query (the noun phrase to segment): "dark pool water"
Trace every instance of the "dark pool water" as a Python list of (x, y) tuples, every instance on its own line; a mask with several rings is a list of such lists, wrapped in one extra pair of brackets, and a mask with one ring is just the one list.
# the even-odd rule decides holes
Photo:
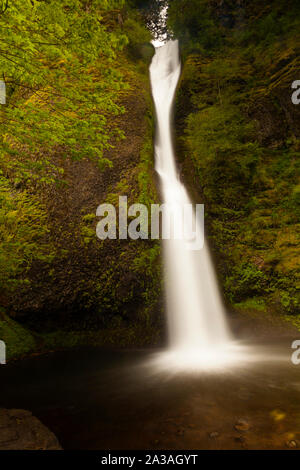
[[(1, 392), (0, 407), (28, 409), (54, 432), (64, 449), (273, 449), (288, 448), (291, 440), (300, 446), (300, 367), (291, 363), (291, 339), (283, 339), (251, 345), (252, 351), (260, 351), (260, 359), (239, 367), (210, 372), (176, 373), (169, 371), (160, 372), (145, 364), (154, 352), (149, 350), (105, 351), (94, 348), (72, 351), (59, 352), (29, 359), (0, 367)], [(239, 420), (246, 424), (244, 430), (239, 429)]]

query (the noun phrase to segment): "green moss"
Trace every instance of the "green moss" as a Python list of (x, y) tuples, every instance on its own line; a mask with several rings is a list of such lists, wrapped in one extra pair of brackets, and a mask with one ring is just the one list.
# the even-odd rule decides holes
[[(160, 293), (160, 278), (157, 243), (129, 240), (99, 241), (96, 236), (96, 205), (105, 202), (118, 205), (120, 195), (128, 196), (128, 204), (139, 202), (148, 206), (157, 199), (153, 175), (153, 116), (148, 67), (154, 49), (149, 43), (150, 35), (139, 14), (131, 9), (128, 1), (116, 3), (125, 5), (123, 10), (108, 8), (99, 24), (106, 24), (108, 41), (113, 37), (116, 46), (108, 64), (102, 63), (101, 67), (91, 67), (89, 84), (81, 83), (83, 89), (91, 85), (101, 94), (101, 113), (91, 104), (103, 121), (97, 132), (97, 139), (105, 138), (105, 146), (99, 146), (99, 157), (105, 149), (104, 162), (113, 161), (114, 169), (105, 171), (102, 182), (96, 165), (83, 159), (78, 167), (91, 176), (91, 191), (75, 187), (78, 181), (73, 171), (77, 164), (63, 161), (64, 144), (57, 139), (57, 152), (53, 155), (45, 149), (51, 173), (47, 181), (41, 180), (29, 187), (28, 192), (23, 191), (23, 181), (14, 181), (11, 174), (1, 177), (0, 186), (2, 229), (0, 236), (0, 286), (16, 288), (19, 277), (23, 279), (23, 291), (18, 290), (16, 299), (9, 292), (9, 298), (4, 298), (5, 305), (10, 305), (11, 311), (31, 311), (31, 315), (24, 314), (21, 321), (33, 328), (35, 333), (8, 319), (3, 324), (3, 339), (9, 341), (10, 358), (31, 352), (89, 344), (142, 345), (152, 343), (159, 333), (157, 304)], [(65, 167), (64, 181), (56, 188), (53, 181), (61, 165)], [(127, 136), (128, 119), (136, 120), (136, 133), (130, 128)], [(92, 132), (91, 137), (85, 140), (88, 148), (92, 146), (93, 132), (86, 125), (84, 131)], [(111, 87), (103, 87), (102, 65), (105, 69), (105, 75)], [(27, 274), (32, 284), (30, 289), (25, 285)], [(69, 142), (73, 151), (77, 148), (74, 140)], [(87, 121), (77, 119), (79, 127)], [(67, 319), (61, 319), (64, 308)], [(119, 137), (128, 136), (121, 142)], [(117, 47), (120, 40), (123, 47)], [(115, 133), (121, 127), (123, 132)], [(50, 224), (47, 229), (48, 215)], [(110, 92), (114, 88), (113, 98)], [(45, 201), (45, 206), (38, 201)]]
[(234, 304), (234, 307), (238, 309), (245, 310), (249, 309), (254, 310), (261, 311), (265, 311), (266, 307), (266, 304), (264, 299), (262, 298), (258, 298), (254, 297), (245, 300), (241, 302)]
[(8, 318), (0, 321), (0, 340), (4, 341), (6, 345), (7, 362), (33, 354), (40, 354), (55, 350), (70, 349), (78, 347), (87, 347), (91, 346), (104, 347), (114, 346), (120, 348), (133, 346), (137, 347), (150, 345), (153, 346), (157, 344), (160, 339), (160, 330), (149, 323), (147, 330), (140, 322), (129, 327), (122, 324), (117, 324), (116, 321), (110, 327), (101, 329), (96, 331), (73, 331), (57, 330), (50, 333), (36, 334), (23, 327), (18, 323)]
[(56, 331), (52, 333), (40, 335), (43, 341), (41, 352), (52, 350), (67, 349), (84, 346), (90, 346), (107, 347), (112, 346), (120, 348), (133, 346), (137, 347), (150, 345), (152, 346), (157, 344), (160, 338), (160, 332), (156, 328), (150, 327), (146, 331), (143, 325), (133, 325), (129, 327), (120, 327), (108, 328), (96, 331), (84, 331), (80, 332), (74, 331)]
[(282, 315), (281, 317), (283, 321), (287, 322), (287, 323), (291, 324), (300, 331), (300, 315), (294, 316), (284, 316)]
[(3, 319), (0, 320), (0, 339), (5, 342), (6, 346), (6, 352), (8, 360), (17, 358), (22, 356), (28, 354), (36, 349), (36, 338), (28, 329), (24, 328), (18, 323), (14, 321), (7, 316), (3, 315)]
[(144, 139), (144, 143), (142, 149), (140, 153), (140, 163), (138, 169), (139, 200), (140, 203), (145, 204), (149, 209), (151, 204), (157, 202), (157, 192), (154, 184), (153, 173), (154, 145), (153, 147), (154, 137), (154, 121), (152, 105), (148, 97), (147, 101), (148, 105), (149, 113), (146, 117), (147, 127), (147, 131)]
[[(45, 207), (39, 202), (37, 197), (34, 196), (27, 191), (16, 190), (12, 181), (4, 177), (0, 170), (0, 284), (2, 292), (6, 293), (15, 288), (22, 283), (27, 282), (24, 277), (33, 260), (37, 260), (50, 263), (53, 260), (55, 253), (53, 246), (47, 242), (47, 235), (49, 231), (47, 227), (47, 215)], [(23, 278), (19, 277), (23, 273)]]
[[(242, 303), (254, 298), (262, 298), (267, 306), (295, 315), (299, 308), (299, 291), (300, 255), (299, 234), (299, 145), (296, 110), (289, 109), (290, 97), (285, 91), (290, 89), (297, 68), (296, 49), (298, 43), (299, 16), (295, 14), (295, 4), (290, 1), (288, 10), (282, 1), (276, 0), (263, 9), (257, 2), (243, 2), (242, 6), (233, 2), (224, 2), (218, 8), (214, 3), (203, 0), (197, 2), (197, 8), (190, 8), (190, 2), (183, 0), (179, 10), (177, 1), (171, 3), (169, 20), (175, 35), (181, 39), (185, 58), (182, 77), (176, 105), (179, 147), (186, 172), (193, 173), (195, 187), (205, 205), (207, 228), (217, 255), (217, 263), (224, 292), (229, 302)], [(222, 44), (211, 42), (212, 32), (216, 28), (223, 37)], [(199, 13), (202, 8), (207, 8), (204, 16)]]

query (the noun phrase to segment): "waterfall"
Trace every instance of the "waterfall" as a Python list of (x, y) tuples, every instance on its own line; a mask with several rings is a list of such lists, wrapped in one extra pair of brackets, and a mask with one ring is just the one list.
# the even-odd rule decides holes
[[(209, 250), (205, 242), (203, 249), (196, 251), (188, 250), (186, 241), (182, 239), (163, 240), (163, 255), (164, 259), (169, 345), (169, 350), (182, 356), (187, 355), (191, 358), (207, 358), (207, 352), (215, 351), (230, 344), (231, 339), (210, 256)], [(180, 207), (191, 202), (186, 190), (179, 178), (175, 160), (171, 131), (171, 112), (176, 89), (181, 72), (178, 41), (169, 41), (161, 47), (157, 47), (150, 68), (150, 75), (153, 98), (156, 110), (157, 126), (155, 145), (155, 168), (160, 178), (163, 203), (168, 206), (176, 203)]]

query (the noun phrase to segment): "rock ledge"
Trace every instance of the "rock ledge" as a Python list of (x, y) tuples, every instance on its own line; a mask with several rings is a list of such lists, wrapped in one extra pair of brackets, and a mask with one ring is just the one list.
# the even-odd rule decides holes
[(30, 411), (13, 409), (0, 409), (0, 450), (60, 450), (62, 449), (55, 435), (35, 417), (34, 417)]

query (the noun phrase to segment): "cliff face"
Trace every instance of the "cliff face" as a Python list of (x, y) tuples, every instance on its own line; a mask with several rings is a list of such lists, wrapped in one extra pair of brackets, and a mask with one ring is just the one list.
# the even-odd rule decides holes
[[(95, 97), (106, 105), (99, 140), (102, 144), (110, 136), (99, 166), (88, 154), (88, 143), (83, 158), (75, 155), (80, 136), (88, 137), (90, 107), (75, 123), (79, 139), (73, 143), (72, 129), (63, 135), (61, 120), (54, 134), (41, 125), (45, 147), (48, 139), (54, 142), (54, 153), (46, 148), (29, 155), (29, 164), (24, 158), (26, 146), (30, 147), (30, 137), (39, 138), (39, 128), (24, 131), (24, 142), (16, 146), (17, 132), (13, 125), (2, 136), (0, 154), (1, 241), (0, 246), (0, 339), (7, 343), (8, 357), (18, 356), (32, 350), (86, 344), (142, 345), (157, 342), (161, 329), (161, 273), (159, 244), (151, 241), (97, 240), (95, 231), (98, 220), (95, 215), (98, 206), (105, 202), (118, 206), (118, 196), (128, 196), (128, 204), (139, 202), (147, 205), (158, 200), (153, 179), (153, 114), (148, 76), (148, 66), (153, 52), (144, 22), (133, 8), (148, 6), (148, 14), (157, 20), (157, 11), (151, 1), (116, 1), (101, 17), (105, 28), (98, 33), (112, 35), (110, 44), (126, 43), (119, 54), (107, 50), (109, 60), (102, 57), (98, 67), (85, 68), (94, 78), (85, 77), (89, 86), (99, 80), (100, 94)], [(183, 174), (198, 203), (205, 201), (208, 232), (227, 304), (245, 309), (270, 310), (286, 315), (298, 326), (299, 298), (299, 162), (300, 106), (292, 103), (292, 83), (299, 78), (299, 36), (298, 1), (274, 0), (265, 5), (253, 0), (171, 0), (169, 12), (169, 26), (181, 42), (184, 66), (176, 104), (176, 141)], [(14, 80), (8, 87), (8, 107), (0, 109), (2, 124), (10, 116), (23, 120), (27, 118), (23, 108), (27, 106), (39, 115), (49, 117), (48, 88), (35, 90), (24, 81), (22, 89)], [(48, 174), (28, 183), (28, 178), (47, 163)], [(65, 62), (51, 66), (55, 50), (48, 53), (50, 74)], [(65, 118), (72, 119), (78, 110), (71, 108)], [(31, 67), (39, 67), (42, 59), (39, 55)], [(65, 140), (70, 145), (71, 155), (64, 151)], [(87, 91), (78, 76), (82, 94)], [(63, 56), (65, 61), (73, 53), (73, 49)], [(23, 172), (21, 177), (15, 174), (19, 166)], [(83, 35), (87, 38), (86, 25), (83, 21)], [(45, 107), (40, 105), (43, 95), (47, 102)], [(98, 141), (97, 131), (90, 135)], [(97, 147), (91, 145), (91, 151), (97, 153)], [(43, 93), (36, 99), (36, 91)]]
[[(110, 163), (103, 168), (89, 158), (73, 159), (67, 157), (58, 151), (47, 156), (51, 165), (63, 174), (62, 182), (31, 184), (29, 200), (39, 201), (41, 220), (47, 229), (42, 233), (41, 229), (35, 239), (43, 256), (36, 257), (34, 252), (30, 253), (30, 260), (15, 274), (14, 285), (5, 286), (1, 299), (2, 315), (0, 323), (0, 338), (6, 342), (8, 357), (16, 356), (38, 348), (49, 348), (87, 343), (128, 345), (154, 343), (159, 335), (161, 278), (160, 267), (160, 247), (157, 242), (136, 240), (99, 240), (96, 236), (96, 226), (100, 219), (96, 217), (96, 208), (103, 203), (112, 203), (118, 211), (119, 196), (128, 196), (128, 204), (158, 202), (153, 176), (153, 115), (148, 72), (148, 68), (153, 51), (149, 43), (150, 37), (140, 17), (131, 10), (125, 8), (109, 12), (106, 18), (107, 28), (117, 35), (127, 36), (128, 44), (113, 62), (126, 85), (117, 94), (117, 105), (124, 111), (113, 117), (108, 116), (108, 127), (118, 127), (118, 133), (122, 138), (112, 138), (108, 149), (104, 151), (103, 160)], [(22, 222), (29, 227), (33, 220), (29, 218)], [(19, 184), (16, 191), (22, 193), (23, 187)]]
[(289, 316), (290, 320), (299, 325), (299, 273), (300, 263), (299, 240), (299, 166), (300, 106), (292, 103), (292, 83), (299, 78), (299, 20), (297, 13), (300, 4), (296, 1), (285, 2), (274, 0), (267, 5), (254, 1), (182, 1), (172, 0), (168, 22), (176, 35), (181, 41), (184, 65), (176, 107), (176, 126), (178, 155), (182, 163), (184, 176), (194, 189), (196, 199), (206, 203), (207, 229), (216, 258), (220, 281), (228, 303), (239, 307), (260, 310), (270, 309)]
[(129, 78), (131, 88), (121, 100), (126, 112), (118, 120), (118, 128), (123, 131), (125, 137), (122, 141), (115, 143), (113, 149), (105, 152), (105, 156), (113, 165), (101, 172), (95, 163), (85, 160), (77, 162), (66, 160), (59, 163), (64, 170), (64, 178), (67, 184), (62, 187), (51, 185), (39, 196), (43, 199), (48, 216), (49, 242), (53, 245), (57, 254), (51, 263), (34, 262), (29, 271), (30, 285), (14, 294), (11, 304), (15, 316), (27, 324), (39, 330), (55, 326), (79, 329), (84, 328), (100, 328), (110, 325), (133, 324), (140, 321), (149, 321), (145, 308), (151, 308), (158, 299), (159, 290), (159, 245), (150, 241), (116, 240), (99, 240), (96, 236), (96, 225), (99, 220), (96, 216), (96, 208), (103, 203), (112, 203), (118, 212), (119, 196), (128, 196), (128, 205), (141, 201), (147, 205), (156, 198), (155, 186), (152, 180), (152, 163), (153, 159), (152, 136), (152, 116), (149, 85), (146, 78), (139, 74), (132, 68)]

